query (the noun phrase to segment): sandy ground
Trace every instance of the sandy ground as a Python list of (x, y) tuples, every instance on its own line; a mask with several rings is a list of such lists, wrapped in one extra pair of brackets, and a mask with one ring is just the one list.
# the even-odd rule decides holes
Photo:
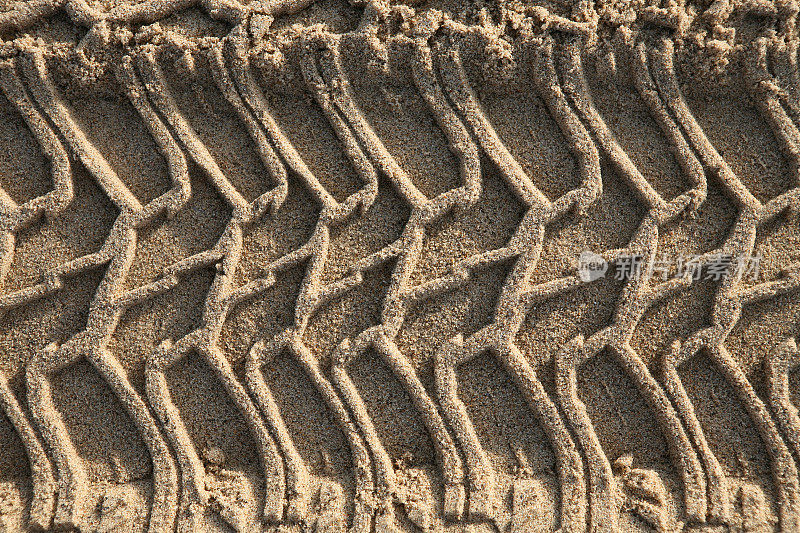
[[(0, 2), (0, 531), (460, 532), (617, 531), (800, 532), (800, 423), (795, 338), (800, 330), (800, 84), (796, 1), (413, 1), (277, 0), (240, 4), (234, 0), (33, 0)], [(594, 276), (587, 259), (607, 270)]]

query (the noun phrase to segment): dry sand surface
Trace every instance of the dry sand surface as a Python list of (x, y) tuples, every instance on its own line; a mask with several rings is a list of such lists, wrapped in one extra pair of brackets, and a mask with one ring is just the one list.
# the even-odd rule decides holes
[(800, 332), (800, 90), (796, 0), (253, 0), (0, 0), (0, 531), (323, 533), (482, 532), (800, 532), (800, 354), (794, 339)]

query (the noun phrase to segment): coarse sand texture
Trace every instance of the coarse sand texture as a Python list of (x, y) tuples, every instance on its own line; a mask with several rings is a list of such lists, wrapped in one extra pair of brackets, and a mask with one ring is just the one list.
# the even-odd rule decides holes
[(800, 533), (800, 66), (800, 1), (776, 0), (0, 0), (0, 532), (163, 533), (616, 533)]

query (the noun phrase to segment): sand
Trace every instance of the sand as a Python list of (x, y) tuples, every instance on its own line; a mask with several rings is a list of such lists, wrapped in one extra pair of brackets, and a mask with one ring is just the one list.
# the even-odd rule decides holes
[(702, 532), (800, 532), (800, 351), (800, 90), (796, 0), (552, 0), (362, 0), (123, 0), (0, 0), (0, 531), (185, 532)]

